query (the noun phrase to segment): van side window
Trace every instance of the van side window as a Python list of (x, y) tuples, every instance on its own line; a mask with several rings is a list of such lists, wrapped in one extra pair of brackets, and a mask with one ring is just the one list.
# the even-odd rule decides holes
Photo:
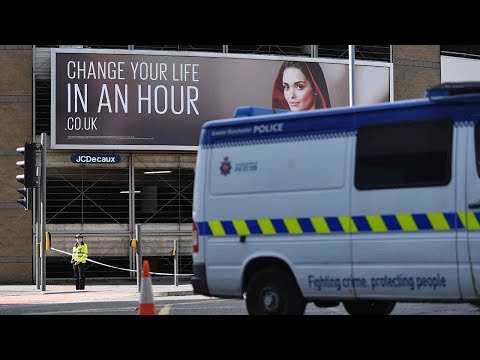
[(474, 137), (475, 135), (475, 148), (476, 158), (475, 157), (476, 162), (477, 174), (480, 178), (480, 123), (476, 123), (475, 128)]
[(355, 185), (358, 190), (435, 186), (447, 185), (451, 178), (451, 167), (453, 123), (451, 119), (428, 120), (365, 126), (359, 128), (357, 134), (356, 159), (355, 170)]

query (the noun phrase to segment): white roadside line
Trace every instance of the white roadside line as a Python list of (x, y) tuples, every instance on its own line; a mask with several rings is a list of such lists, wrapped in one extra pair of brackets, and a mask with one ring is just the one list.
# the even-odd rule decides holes
[[(174, 304), (175, 306), (180, 305), (185, 305), (192, 304), (191, 300), (190, 302), (177, 302), (173, 304), (165, 305), (164, 305), (158, 313), (158, 315), (169, 315), (171, 308)], [(218, 302), (227, 301), (230, 299), (209, 299), (205, 300), (195, 301), (194, 304), (203, 303), (214, 302)]]
[(166, 305), (161, 308), (161, 309), (158, 313), (158, 315), (169, 315), (169, 314), (171, 307), (172, 306)]

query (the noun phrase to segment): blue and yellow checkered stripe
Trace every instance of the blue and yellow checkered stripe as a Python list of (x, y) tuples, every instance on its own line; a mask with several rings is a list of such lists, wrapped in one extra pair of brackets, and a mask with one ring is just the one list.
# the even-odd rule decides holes
[(450, 231), (458, 229), (480, 230), (480, 212), (453, 212), (449, 213), (439, 212), (423, 213), (380, 215), (345, 216), (329, 217), (278, 218), (274, 219), (267, 218), (247, 220), (242, 219), (232, 220), (213, 220), (197, 223), (198, 230), (200, 235), (213, 236), (246, 235), (260, 234), (264, 235), (287, 234), (312, 234), (357, 233), (368, 232), (379, 233), (383, 232), (404, 231), (414, 232), (423, 231)]

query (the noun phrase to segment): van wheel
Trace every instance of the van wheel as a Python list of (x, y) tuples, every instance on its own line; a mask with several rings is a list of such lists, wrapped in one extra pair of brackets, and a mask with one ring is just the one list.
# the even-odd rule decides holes
[(347, 312), (351, 315), (389, 315), (393, 310), (395, 306), (395, 302), (391, 301), (381, 301), (361, 300), (349, 302), (342, 302)]
[(306, 302), (299, 290), (295, 280), (287, 271), (276, 268), (267, 268), (261, 270), (254, 274), (248, 284), (246, 296), (246, 304), (249, 315), (303, 315), (306, 307)]

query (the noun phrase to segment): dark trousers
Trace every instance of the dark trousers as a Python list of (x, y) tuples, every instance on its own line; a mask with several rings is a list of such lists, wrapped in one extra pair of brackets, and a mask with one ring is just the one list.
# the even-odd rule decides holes
[(81, 263), (78, 265), (73, 265), (74, 276), (76, 288), (78, 290), (83, 290), (85, 287), (85, 281), (86, 263)]

